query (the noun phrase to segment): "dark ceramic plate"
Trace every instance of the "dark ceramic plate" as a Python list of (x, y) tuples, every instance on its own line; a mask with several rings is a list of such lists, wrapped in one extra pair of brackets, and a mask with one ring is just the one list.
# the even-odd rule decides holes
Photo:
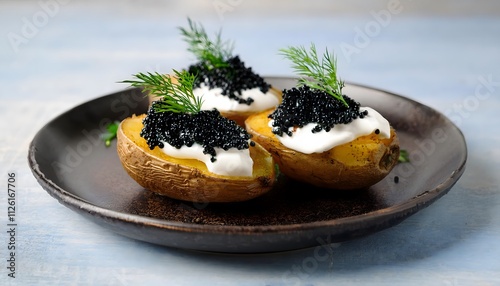
[[(122, 119), (130, 115), (143, 113), (147, 110), (148, 102), (137, 89), (130, 89), (95, 99), (72, 109), (53, 120), (40, 130), (31, 143), (28, 158), (34, 175), (45, 190), (64, 205), (108, 229), (132, 238), (166, 246), (206, 251), (246, 253), (282, 251), (314, 246), (323, 243), (345, 241), (373, 233), (398, 224), (406, 218), (429, 205), (449, 191), (463, 173), (467, 156), (466, 145), (462, 134), (456, 126), (441, 114), (430, 108), (404, 97), (371, 88), (355, 85), (347, 85), (343, 91), (365, 106), (370, 106), (378, 110), (388, 119), (398, 132), (402, 148), (410, 152), (411, 163), (400, 164), (382, 181), (366, 190), (351, 192), (338, 192), (320, 189), (281, 176), (275, 188), (267, 194), (249, 202), (225, 204), (196, 204), (178, 201), (156, 195), (142, 188), (125, 173), (116, 154), (116, 141), (108, 149), (99, 138), (108, 122)], [(295, 79), (270, 77), (269, 82), (279, 89), (295, 86)]]

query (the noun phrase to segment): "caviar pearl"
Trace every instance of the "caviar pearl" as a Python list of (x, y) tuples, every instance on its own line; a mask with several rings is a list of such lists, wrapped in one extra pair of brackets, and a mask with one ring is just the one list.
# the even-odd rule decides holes
[(358, 103), (346, 96), (344, 98), (348, 104), (348, 107), (331, 96), (321, 91), (310, 89), (306, 86), (298, 89), (284, 90), (282, 104), (269, 116), (272, 120), (268, 123), (281, 143), (288, 148), (307, 154), (325, 152), (335, 147), (352, 141), (359, 137), (376, 132), (380, 138), (390, 138), (390, 126), (388, 121), (376, 111), (368, 107), (360, 107)]
[(349, 106), (347, 106), (327, 93), (314, 89), (312, 89), (307, 86), (289, 89), (283, 91), (283, 101), (269, 117), (273, 120), (273, 132), (278, 135), (283, 133), (291, 135), (290, 127), (302, 127), (309, 123), (317, 123), (311, 132), (318, 132), (324, 129), (331, 129), (337, 124), (347, 124), (357, 118), (369, 114), (364, 111), (360, 111), (360, 104), (345, 95), (343, 97)]
[(212, 160), (216, 160), (216, 148), (227, 150), (234, 148), (238, 150), (248, 149), (250, 136), (242, 127), (238, 126), (235, 122), (221, 116), (217, 110), (200, 111), (199, 113), (194, 114), (167, 112), (156, 112), (155, 108), (159, 103), (158, 101), (153, 103), (149, 110), (147, 115), (143, 121), (144, 126), (141, 132), (141, 136), (146, 139), (150, 149), (154, 149), (157, 146), (161, 148), (167, 143), (178, 149), (184, 146), (192, 146), (196, 143), (202, 145), (204, 154), (209, 154)]
[(227, 66), (211, 68), (202, 63), (195, 64), (189, 67), (189, 72), (197, 75), (193, 92), (195, 96), (203, 98), (202, 110), (209, 110), (216, 108), (222, 112), (259, 112), (274, 107), (279, 103), (279, 99), (272, 91), (269, 84), (266, 83), (263, 78), (253, 72), (251, 68), (247, 68), (237, 55), (227, 61)]
[(259, 88), (254, 88), (243, 90), (241, 92), (241, 99), (250, 99), (254, 100), (250, 103), (247, 102), (243, 104), (222, 94), (222, 88), (211, 88), (204, 84), (200, 86), (194, 89), (193, 94), (197, 97), (201, 97), (203, 103), (201, 109), (208, 110), (215, 108), (222, 112), (228, 112), (232, 111), (239, 112), (259, 112), (274, 107), (279, 104), (279, 99), (270, 89), (267, 93), (263, 93)]
[[(352, 141), (361, 136), (372, 134), (377, 128), (381, 132), (377, 135), (381, 138), (390, 138), (390, 127), (389, 122), (376, 111), (367, 107), (361, 107), (370, 111), (369, 115), (363, 118), (358, 118), (347, 124), (337, 124), (328, 131), (324, 130), (316, 132), (313, 131), (316, 125), (315, 123), (309, 123), (300, 128), (295, 128), (290, 131), (290, 136), (285, 133), (281, 136), (277, 136), (278, 140), (285, 146), (296, 151), (306, 154), (317, 153), (321, 153), (329, 150), (335, 147)], [(271, 119), (270, 124), (273, 123)]]

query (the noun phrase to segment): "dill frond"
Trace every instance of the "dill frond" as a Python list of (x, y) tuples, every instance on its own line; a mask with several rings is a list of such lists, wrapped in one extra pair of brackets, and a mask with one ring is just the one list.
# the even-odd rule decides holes
[(336, 59), (326, 50), (321, 59), (318, 56), (315, 45), (311, 43), (311, 47), (307, 51), (303, 46), (297, 47), (289, 47), (285, 49), (280, 49), (280, 53), (286, 58), (292, 62), (292, 67), (296, 73), (302, 76), (297, 83), (300, 85), (306, 85), (312, 88), (323, 91), (331, 95), (345, 105), (348, 106), (342, 95), (342, 89), (344, 86), (344, 82), (337, 77), (337, 66)]
[(184, 70), (182, 71), (173, 70), (175, 77), (160, 74), (156, 72), (139, 73), (135, 75), (134, 74), (135, 80), (126, 80), (121, 83), (127, 83), (135, 87), (140, 87), (150, 94), (161, 97), (160, 104), (156, 105), (156, 112), (163, 112), (188, 113), (197, 113), (201, 110), (202, 100), (200, 97), (196, 97), (193, 93), (194, 84), (196, 76)]
[(214, 39), (210, 39), (203, 26), (194, 22), (188, 17), (188, 28), (178, 27), (185, 41), (188, 45), (188, 51), (194, 54), (196, 58), (210, 68), (218, 68), (227, 66), (227, 61), (232, 55), (233, 48), (234, 46), (232, 41), (223, 41), (221, 35), (221, 31), (217, 32)]

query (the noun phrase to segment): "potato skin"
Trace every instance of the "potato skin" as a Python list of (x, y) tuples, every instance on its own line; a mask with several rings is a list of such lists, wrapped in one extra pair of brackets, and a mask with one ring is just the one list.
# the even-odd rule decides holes
[(360, 137), (353, 141), (333, 148), (328, 151), (321, 153), (305, 154), (285, 147), (273, 133), (268, 124), (270, 120), (268, 116), (273, 110), (270, 110), (250, 116), (245, 122), (247, 131), (253, 135), (252, 140), (257, 142), (270, 152), (283, 174), (293, 179), (311, 184), (318, 187), (342, 190), (364, 189), (382, 180), (392, 169), (398, 161), (399, 153), (399, 140), (393, 128), (391, 128), (391, 137), (387, 139), (381, 139), (375, 134)]
[(180, 200), (195, 202), (233, 202), (250, 200), (267, 192), (271, 189), (275, 181), (275, 174), (274, 163), (269, 153), (258, 144), (250, 148), (250, 154), (254, 162), (253, 177), (236, 177), (217, 175), (208, 171), (204, 163), (197, 160), (173, 158), (165, 154), (157, 147), (150, 151), (145, 139), (139, 135), (143, 125), (142, 121), (145, 115), (130, 117), (122, 121), (117, 133), (117, 152), (124, 169), (135, 181), (145, 188), (156, 193)]

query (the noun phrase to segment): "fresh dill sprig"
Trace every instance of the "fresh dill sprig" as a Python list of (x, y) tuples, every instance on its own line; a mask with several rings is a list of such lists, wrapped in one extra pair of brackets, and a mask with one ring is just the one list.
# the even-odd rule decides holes
[(194, 22), (189, 18), (188, 19), (189, 28), (178, 27), (184, 37), (185, 42), (189, 45), (188, 50), (194, 54), (199, 61), (203, 63), (209, 68), (216, 68), (228, 66), (227, 61), (232, 55), (233, 47), (233, 43), (230, 41), (223, 41), (221, 37), (221, 31), (217, 32), (214, 41), (210, 39), (202, 25)]
[(138, 80), (126, 80), (121, 83), (128, 83), (135, 87), (139, 87), (143, 88), (145, 92), (161, 97), (159, 104), (155, 105), (155, 112), (162, 112), (187, 113), (197, 113), (201, 110), (202, 102), (202, 98), (198, 97), (193, 94), (194, 83), (196, 79), (196, 75), (194, 75), (185, 70), (181, 71), (173, 70), (175, 77), (160, 74), (156, 72), (154, 73), (139, 73), (133, 76)]
[(344, 82), (337, 77), (337, 66), (336, 59), (326, 50), (320, 62), (315, 45), (311, 44), (308, 52), (303, 46), (297, 47), (289, 47), (284, 49), (280, 49), (280, 53), (292, 62), (292, 67), (295, 71), (297, 73), (302, 76), (298, 81), (298, 85), (306, 85), (312, 88), (326, 92), (341, 102), (346, 106), (348, 106), (342, 95), (342, 89), (344, 86)]

